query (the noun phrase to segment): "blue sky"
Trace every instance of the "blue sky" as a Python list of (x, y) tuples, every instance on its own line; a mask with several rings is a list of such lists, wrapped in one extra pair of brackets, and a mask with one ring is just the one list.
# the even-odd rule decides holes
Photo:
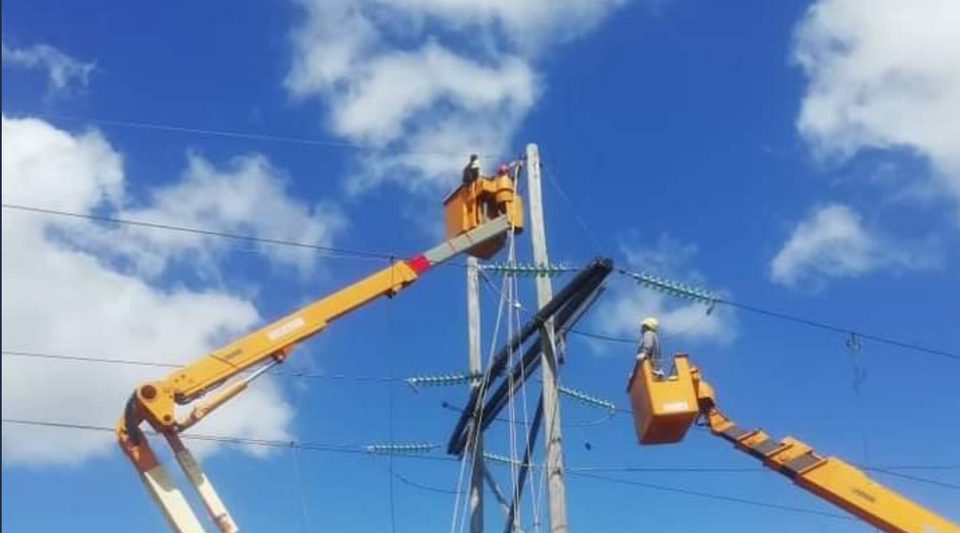
[[(484, 153), (489, 166), (537, 141), (544, 159), (547, 230), (552, 259), (576, 265), (605, 254), (625, 268), (650, 271), (717, 290), (733, 300), (956, 353), (960, 270), (960, 120), (956, 27), (960, 14), (952, 1), (926, 0), (906, 11), (895, 1), (825, 0), (814, 2), (577, 1), (520, 3), (467, 1), (194, 3), (8, 2), (3, 5), (3, 203), (190, 226), (350, 249), (407, 254), (428, 248), (439, 238), (440, 202), (472, 150)], [(183, 363), (261, 323), (382, 266), (382, 262), (3, 210), (3, 350)], [(637, 287), (617, 276), (582, 328), (628, 338), (644, 313), (661, 315), (667, 350), (691, 352), (733, 418), (781, 437), (790, 434), (849, 461), (881, 465), (953, 465), (953, 469), (911, 472), (944, 483), (960, 483), (950, 413), (960, 405), (958, 361), (863, 340), (859, 355), (867, 377), (858, 389), (845, 336), (720, 307), (716, 312)], [(388, 459), (361, 454), (236, 447), (198, 443), (208, 473), (246, 531), (381, 530), (413, 531), (449, 529), (456, 501), (450, 492), (457, 488), (458, 462), (398, 457), (391, 477)], [(463, 404), (467, 393), (456, 387), (420, 390), (371, 380), (270, 377), (196, 430), (201, 433), (354, 447), (382, 441), (444, 443), (457, 417), (441, 404)], [(8, 531), (93, 530), (164, 531), (164, 524), (109, 434), (3, 425), (3, 528)], [(466, 356), (465, 296), (461, 269), (433, 271), (400, 297), (374, 304), (335, 323), (296, 352), (287, 369), (352, 376), (404, 377), (464, 370)], [(571, 528), (598, 532), (654, 523), (662, 530), (868, 531), (856, 522), (702, 498), (570, 475), (567, 482)], [(135, 383), (162, 375), (162, 369), (17, 357), (3, 354), (3, 417), (110, 426)], [(680, 445), (658, 448), (636, 447), (630, 421), (566, 400), (562, 406), (568, 467), (750, 467), (754, 462), (711, 436), (696, 431)], [(611, 477), (827, 512), (833, 509), (770, 472), (608, 473)], [(633, 347), (570, 337), (563, 383), (626, 406), (623, 385)], [(879, 474), (878, 480), (957, 521), (957, 490)], [(487, 438), (488, 451), (509, 455), (509, 427), (496, 423)], [(492, 343), (497, 301), (484, 292), (484, 348)], [(488, 493), (488, 524), (502, 521)], [(501, 485), (509, 485), (509, 469), (494, 467)], [(519, 257), (529, 257), (526, 235), (518, 238)], [(521, 301), (533, 306), (532, 287), (523, 287)], [(535, 520), (528, 498), (522, 520)]]

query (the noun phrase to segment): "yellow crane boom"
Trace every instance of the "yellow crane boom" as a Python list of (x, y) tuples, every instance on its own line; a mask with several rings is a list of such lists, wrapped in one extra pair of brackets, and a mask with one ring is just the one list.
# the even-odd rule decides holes
[[(180, 434), (245, 390), (251, 382), (275, 365), (283, 362), (297, 344), (320, 332), (331, 322), (383, 296), (393, 296), (419, 278), (421, 274), (461, 253), (488, 258), (502, 247), (506, 234), (522, 230), (522, 205), (515, 191), (512, 177), (504, 172), (491, 177), (483, 177), (456, 189), (446, 200), (447, 240), (421, 254), (391, 264), (385, 268), (312, 303), (206, 355), (162, 379), (145, 383), (135, 389), (116, 425), (116, 435), (120, 446), (137, 471), (142, 482), (174, 531), (178, 533), (201, 533), (205, 530), (186, 498), (157, 459), (141, 426), (145, 422), (171, 445), (175, 458), (198, 495), (208, 515), (222, 533), (235, 533), (238, 527), (192, 454), (184, 445)], [(177, 417), (175, 407), (190, 404), (194, 405), (187, 416)]]
[(890, 533), (960, 533), (960, 526), (873, 480), (860, 469), (835, 457), (823, 455), (799, 440), (790, 436), (778, 441), (759, 429), (745, 429), (738, 426), (717, 407), (715, 391), (702, 378), (698, 369), (690, 365), (686, 354), (678, 354), (674, 356), (674, 374), (666, 378), (655, 376), (648, 358), (634, 368), (628, 388), (634, 413), (638, 441), (642, 444), (674, 443), (682, 440), (688, 428), (698, 419), (703, 419), (711, 432), (759, 460), (767, 467), (787, 476), (797, 485), (847, 511), (875, 527)]

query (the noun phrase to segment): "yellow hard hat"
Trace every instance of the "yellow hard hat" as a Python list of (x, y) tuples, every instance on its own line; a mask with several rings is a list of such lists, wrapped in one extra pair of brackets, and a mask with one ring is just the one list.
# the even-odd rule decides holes
[(641, 327), (646, 327), (654, 332), (658, 329), (659, 323), (656, 318), (651, 316), (652, 317), (646, 317), (641, 323)]

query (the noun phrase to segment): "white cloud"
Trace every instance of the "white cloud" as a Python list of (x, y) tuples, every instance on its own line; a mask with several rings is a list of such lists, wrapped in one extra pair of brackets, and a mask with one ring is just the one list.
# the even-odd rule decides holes
[(347, 96), (334, 112), (335, 128), (342, 135), (379, 143), (395, 140), (404, 130), (404, 126), (412, 116), (444, 100), (467, 109), (482, 109), (495, 110), (499, 106), (525, 108), (531, 104), (534, 81), (528, 66), (516, 57), (507, 57), (496, 67), (481, 65), (457, 55), (433, 42), (429, 42), (416, 52), (397, 52), (378, 56), (369, 66), (369, 76), (355, 91)]
[[(219, 231), (268, 239), (292, 240), (318, 246), (330, 246), (333, 235), (345, 228), (346, 220), (332, 203), (320, 203), (312, 206), (293, 200), (287, 191), (288, 179), (285, 173), (271, 164), (264, 155), (254, 154), (232, 158), (226, 169), (219, 169), (201, 155), (189, 153), (187, 164), (179, 182), (153, 191), (149, 206), (124, 208), (117, 214), (122, 218), (198, 228), (215, 228)], [(227, 244), (223, 239), (191, 233), (159, 231), (134, 227), (118, 228), (133, 245), (132, 252), (141, 272), (147, 274), (162, 266), (165, 260), (185, 257), (215, 259)], [(301, 275), (308, 275), (316, 265), (318, 253), (310, 249), (272, 246), (268, 244), (252, 244), (279, 267), (294, 266)], [(113, 232), (107, 233), (100, 230), (96, 233), (106, 239), (108, 245), (116, 249)]]
[[(222, 289), (155, 286), (150, 277), (119, 270), (101, 248), (103, 242), (92, 242), (86, 237), (107, 229), (90, 221), (2, 211), (2, 324), (4, 349), (114, 357), (145, 361), (187, 362), (256, 325), (261, 319), (252, 301)], [(129, 213), (164, 221), (188, 222), (223, 231), (238, 230), (327, 244), (341, 218), (326, 219), (323, 210), (312, 209), (286, 194), (282, 175), (260, 156), (238, 158), (224, 171), (193, 155), (180, 182), (155, 190), (149, 204), (125, 211), (125, 179), (121, 157), (98, 132), (71, 134), (38, 120), (2, 118), (2, 186), (4, 202), (99, 214)], [(43, 361), (4, 356), (2, 362), (2, 409), (4, 417), (51, 420), (112, 426), (135, 384), (161, 375), (157, 369)], [(270, 376), (197, 427), (198, 432), (270, 439), (288, 439), (293, 411)], [(92, 456), (116, 452), (110, 434), (63, 433), (57, 430), (4, 426), (2, 445), (4, 463), (33, 465), (77, 464)], [(159, 233), (111, 231), (109, 239), (127, 254), (149, 253), (157, 256), (159, 273), (182, 251), (224, 246), (218, 241), (158, 237)], [(291, 256), (292, 263), (300, 265), (305, 259)]]
[[(660, 337), (665, 343), (665, 349), (682, 350), (694, 344), (725, 344), (733, 341), (737, 335), (737, 319), (732, 309), (721, 306), (715, 308), (707, 315), (707, 306), (668, 296), (661, 292), (639, 286), (628, 278), (619, 278), (612, 281), (610, 292), (604, 296), (595, 313), (593, 327), (604, 334), (623, 337), (639, 337), (639, 322), (648, 315), (657, 316), (661, 325)], [(707, 286), (705, 277), (691, 266), (697, 253), (696, 244), (680, 242), (664, 233), (655, 244), (644, 246), (623, 246), (622, 250), (629, 270), (647, 272), (703, 287)]]
[(938, 261), (936, 252), (927, 245), (910, 246), (879, 234), (865, 226), (860, 215), (848, 206), (840, 204), (831, 204), (814, 208), (808, 217), (798, 223), (790, 237), (771, 262), (771, 279), (779, 284), (794, 285), (805, 280), (820, 284), (829, 278), (856, 277), (883, 268), (907, 269), (928, 268)]
[(908, 149), (927, 160), (937, 181), (960, 203), (960, 110), (960, 3), (955, 0), (921, 0), (910, 2), (895, 0), (820, 0), (811, 7), (797, 29), (793, 58), (803, 69), (809, 81), (798, 121), (798, 129), (819, 156), (847, 158), (864, 149)]
[(2, 46), (2, 64), (30, 69), (44, 70), (47, 75), (50, 89), (54, 91), (65, 91), (75, 87), (82, 88), (88, 86), (90, 73), (97, 67), (94, 62), (87, 63), (73, 58), (55, 47), (45, 44), (39, 44), (23, 48), (13, 48), (3, 41)]
[(33, 119), (9, 119), (4, 115), (2, 119), (2, 132), (3, 198), (5, 202), (38, 205), (57, 210), (87, 212), (102, 202), (117, 207), (123, 196), (122, 158), (97, 131), (74, 135), (54, 128), (45, 122)]
[(451, 186), (464, 162), (454, 156), (480, 151), (501, 156), (508, 152), (511, 139), (543, 90), (543, 83), (533, 64), (550, 47), (582, 35), (627, 0), (466, 0), (405, 0), (389, 2), (381, 0), (298, 0), (305, 14), (303, 23), (293, 32), (294, 54), (286, 84), (290, 94), (298, 98), (316, 97), (324, 102), (329, 114), (328, 127), (336, 134), (350, 140), (385, 147), (384, 152), (360, 157), (357, 170), (347, 186), (355, 193), (386, 181), (394, 181), (412, 190)]

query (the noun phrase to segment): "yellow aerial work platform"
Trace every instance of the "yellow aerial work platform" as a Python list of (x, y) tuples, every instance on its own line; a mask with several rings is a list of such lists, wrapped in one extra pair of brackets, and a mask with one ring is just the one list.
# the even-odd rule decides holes
[(794, 437), (773, 438), (760, 429), (749, 429), (738, 426), (717, 407), (715, 390), (701, 378), (699, 370), (691, 365), (686, 354), (674, 355), (674, 370), (671, 375), (663, 377), (655, 375), (650, 360), (636, 364), (628, 388), (634, 415), (637, 437), (641, 444), (673, 443), (682, 440), (688, 428), (700, 417), (711, 433), (731, 443), (738, 449), (761, 461), (763, 465), (788, 477), (798, 486), (862, 519), (866, 522), (889, 533), (960, 533), (960, 526), (873, 480), (857, 466), (818, 452)]
[(697, 394), (693, 381), (687, 354), (677, 354), (674, 359), (675, 371), (671, 376), (659, 377), (654, 375), (651, 363), (649, 359), (637, 364), (631, 376), (628, 390), (635, 419), (635, 426), (639, 442), (643, 444), (652, 444), (673, 443), (682, 440), (687, 430), (696, 419), (699, 413)]
[[(506, 215), (515, 233), (521, 233), (523, 225), (522, 199), (516, 192), (514, 179), (506, 169), (501, 169), (495, 176), (481, 176), (469, 183), (462, 184), (444, 200), (446, 235), (447, 240), (456, 237), (502, 215)], [(470, 249), (466, 253), (482, 259), (489, 259), (502, 247), (507, 236), (505, 234)]]

